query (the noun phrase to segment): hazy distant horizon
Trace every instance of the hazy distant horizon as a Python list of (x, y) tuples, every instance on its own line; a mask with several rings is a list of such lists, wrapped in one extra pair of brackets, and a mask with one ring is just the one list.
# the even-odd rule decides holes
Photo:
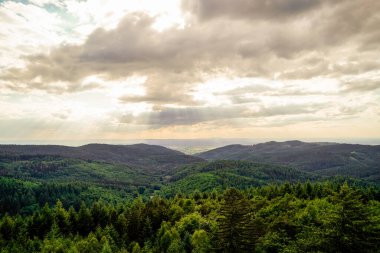
[(180, 147), (215, 146), (222, 146), (234, 144), (249, 145), (273, 141), (280, 142), (291, 141), (314, 142), (328, 142), (352, 144), (373, 145), (380, 145), (380, 138), (363, 138), (347, 139), (343, 138), (339, 139), (335, 138), (304, 138), (300, 139), (286, 138), (235, 138), (200, 138), (198, 139), (141, 139), (119, 140), (101, 140), (97, 139), (91, 140), (29, 140), (19, 141), (15, 140), (11, 141), (4, 141), (0, 140), (0, 145), (5, 144), (28, 145), (51, 145), (78, 146), (95, 143), (100, 144), (128, 145), (141, 143), (155, 145), (159, 145), (167, 147)]

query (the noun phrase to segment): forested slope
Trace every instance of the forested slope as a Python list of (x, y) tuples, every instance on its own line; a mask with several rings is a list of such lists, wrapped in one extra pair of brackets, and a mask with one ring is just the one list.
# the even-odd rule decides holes
[(72, 205), (78, 207), (82, 201), (90, 204), (95, 200), (101, 198), (108, 202), (114, 203), (131, 200), (140, 194), (146, 198), (154, 194), (159, 194), (163, 196), (174, 196), (177, 192), (190, 193), (196, 190), (203, 191), (222, 190), (228, 187), (235, 187), (241, 189), (254, 186), (266, 185), (275, 183), (292, 182), (322, 179), (312, 174), (281, 166), (239, 161), (224, 161), (206, 162), (174, 168), (167, 170), (165, 174), (151, 173), (141, 169), (132, 167), (122, 164), (113, 164), (101, 162), (46, 156), (35, 156), (19, 157), (15, 160), (12, 155), (11, 159), (0, 159), (0, 214), (6, 212), (28, 214), (43, 206), (46, 202), (52, 205), (59, 198), (65, 207)]
[(243, 161), (236, 161), (223, 160), (217, 161), (185, 166), (169, 177), (168, 184), (163, 187), (162, 192), (168, 196), (172, 196), (179, 192), (186, 193), (190, 193), (197, 190), (200, 191), (210, 191), (216, 189), (225, 189), (229, 187), (234, 187), (242, 189), (254, 186), (259, 186), (277, 183), (290, 182), (304, 182), (307, 180), (317, 180), (322, 178), (310, 173), (301, 171), (288, 167)]
[(17, 157), (26, 158), (32, 156), (58, 156), (66, 158), (74, 158), (78, 159), (128, 165), (141, 168), (152, 172), (163, 172), (174, 167), (203, 161), (203, 159), (197, 157), (186, 155), (178, 151), (173, 150), (160, 146), (143, 144), (123, 145), (93, 144), (90, 144), (78, 147), (74, 147), (53, 145), (0, 145), (0, 157), (9, 157), (13, 155), (17, 160)]
[(380, 146), (361, 145), (355, 144), (321, 143), (308, 143), (297, 141), (275, 142), (270, 142), (253, 145), (231, 145), (215, 149), (197, 154), (198, 157), (208, 160), (243, 160), (283, 165), (290, 166), (302, 170), (315, 173), (320, 175), (333, 176), (339, 175), (342, 176), (350, 176), (377, 182), (380, 182)]
[[(380, 189), (376, 180), (356, 179), (344, 174), (348, 167), (342, 167), (342, 177), (331, 177), (337, 173), (322, 173), (320, 168), (316, 170), (279, 165), (280, 161), (271, 161), (272, 149), (266, 146), (263, 156), (269, 159), (262, 162), (231, 160), (220, 160), (208, 162), (160, 147), (140, 145), (121, 147), (95, 144), (73, 149), (54, 145), (50, 153), (46, 151), (50, 146), (27, 147), (3, 146), (0, 158), (0, 252), (166, 252), (375, 252), (379, 252), (380, 220)], [(285, 157), (289, 148), (284, 146), (278, 157)], [(298, 142), (292, 142), (285, 145), (304, 146)], [(240, 152), (241, 146), (232, 146), (236, 153)], [(345, 146), (347, 152), (351, 152), (351, 146)], [(331, 147), (335, 144), (317, 144)], [(306, 144), (311, 148), (317, 146)], [(141, 166), (133, 165), (134, 161)]]

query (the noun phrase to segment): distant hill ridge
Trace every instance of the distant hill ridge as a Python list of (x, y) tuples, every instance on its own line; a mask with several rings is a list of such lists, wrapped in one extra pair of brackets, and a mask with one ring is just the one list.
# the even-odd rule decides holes
[(56, 156), (93, 161), (98, 161), (117, 164), (123, 164), (142, 169), (147, 172), (168, 172), (183, 165), (190, 165), (205, 161), (226, 160), (232, 160), (251, 161), (260, 163), (289, 166), (301, 170), (314, 173), (323, 176), (346, 176), (359, 178), (372, 181), (380, 182), (380, 145), (375, 146), (354, 144), (344, 144), (323, 142), (309, 143), (293, 140), (295, 141), (276, 142), (274, 141), (252, 145), (242, 145), (238, 144), (225, 146), (191, 156), (162, 146), (143, 144), (125, 145), (91, 144), (75, 147), (55, 145), (0, 145), (0, 157), (8, 157), (13, 155), (32, 156), (40, 155), (45, 156)]
[(330, 143), (326, 142), (316, 143), (307, 143), (299, 141), (292, 141), (278, 142), (273, 141), (254, 145), (230, 145), (203, 152), (195, 155), (199, 157), (211, 161), (224, 159), (225, 160), (241, 160), (270, 163), (289, 166), (306, 171), (313, 172), (321, 175), (332, 176), (338, 175), (351, 176), (376, 181), (380, 181), (380, 145), (371, 146), (371, 145), (348, 144)]
[(56, 145), (0, 145), (0, 154), (29, 155), (40, 155), (57, 156), (87, 160), (101, 161), (111, 163), (127, 164), (132, 166), (136, 166), (148, 169), (164, 169), (172, 167), (204, 161), (203, 159), (196, 157), (187, 155), (181, 152), (169, 149), (161, 146), (144, 144), (122, 145), (98, 144), (88, 144), (79, 147), (75, 147)]

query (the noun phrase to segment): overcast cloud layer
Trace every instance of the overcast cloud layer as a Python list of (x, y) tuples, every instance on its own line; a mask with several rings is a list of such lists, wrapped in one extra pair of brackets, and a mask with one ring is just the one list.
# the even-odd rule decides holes
[(89, 0), (78, 2), (74, 0), (63, 1), (33, 0), (21, 2), (4, 1), (0, 2), (0, 132), (0, 141), (48, 139), (57, 140), (97, 139), (101, 140), (151, 138), (202, 138), (213, 137), (258, 138), (380, 138), (380, 0), (350, 0), (344, 1), (322, 0), (234, 0), (174, 0), (155, 6), (149, 1), (121, 1)]

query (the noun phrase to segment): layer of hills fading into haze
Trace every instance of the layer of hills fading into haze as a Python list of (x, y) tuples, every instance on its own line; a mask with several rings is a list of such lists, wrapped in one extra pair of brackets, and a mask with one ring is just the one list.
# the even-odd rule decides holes
[(310, 143), (298, 141), (291, 141), (279, 142), (271, 141), (252, 145), (243, 145), (239, 144), (229, 145), (191, 155), (187, 155), (181, 152), (157, 145), (140, 144), (126, 145), (90, 144), (77, 147), (54, 145), (0, 145), (0, 155), (9, 157), (16, 156), (24, 157), (45, 156), (51, 156), (101, 162), (113, 164), (123, 164), (150, 173), (161, 173), (165, 175), (169, 174), (182, 166), (203, 163), (207, 161), (230, 160), (255, 162), (255, 163), (285, 166), (321, 176), (339, 176), (359, 178), (374, 181), (380, 181), (380, 145), (340, 144), (341, 143), (324, 142)]
[[(311, 143), (298, 141), (270, 142), (246, 145), (238, 144), (228, 145), (191, 155), (159, 145), (143, 144), (120, 145), (110, 144), (88, 144), (76, 147), (59, 145), (0, 145), (0, 248), (10, 249), (6, 252), (70, 252), (70, 248), (79, 249), (73, 252), (125, 252), (112, 249), (125, 249), (129, 252), (220, 252), (209, 250), (227, 241), (232, 244), (238, 240), (251, 241), (246, 250), (225, 250), (225, 252), (280, 252), (285, 247), (295, 247), (291, 252), (313, 252), (316, 248), (320, 252), (377, 252), (380, 247), (378, 238), (380, 187), (380, 145), (343, 144), (328, 142)], [(339, 239), (330, 239), (331, 233), (338, 234), (342, 225), (349, 241), (353, 241), (358, 245), (370, 245), (368, 251), (352, 250), (342, 250), (342, 246), (334, 246)], [(198, 245), (194, 241), (198, 234), (207, 239), (202, 251), (197, 250)], [(244, 232), (231, 236), (227, 232), (237, 227)], [(310, 233), (310, 227), (315, 231), (323, 232)], [(310, 239), (317, 236), (318, 240)]]

